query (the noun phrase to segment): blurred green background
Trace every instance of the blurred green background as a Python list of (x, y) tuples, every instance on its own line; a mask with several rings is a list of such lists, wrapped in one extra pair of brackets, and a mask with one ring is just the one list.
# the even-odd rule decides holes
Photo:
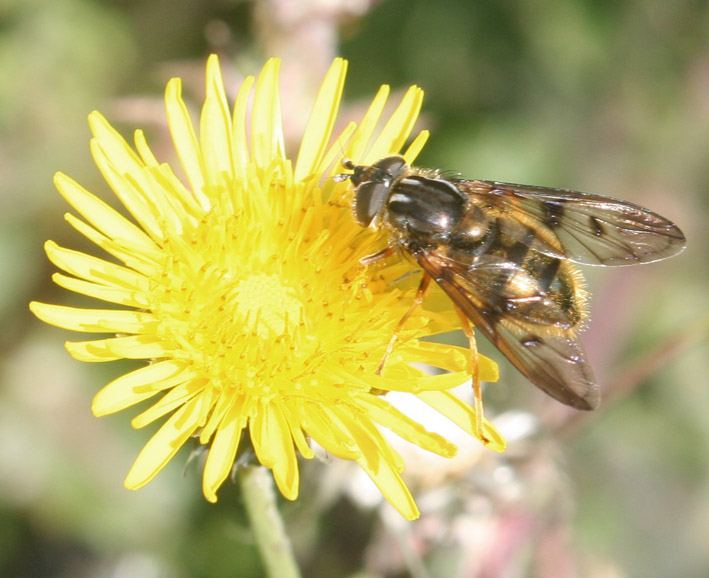
[[(509, 576), (667, 577), (702, 578), (709, 575), (709, 372), (707, 338), (709, 155), (709, 3), (700, 0), (544, 1), (307, 0), (302, 2), (218, 0), (0, 0), (0, 577), (217, 577), (262, 575), (236, 487), (227, 483), (216, 506), (201, 498), (198, 470), (183, 451), (146, 489), (129, 493), (121, 482), (149, 432), (130, 430), (127, 414), (95, 419), (90, 414), (90, 399), (102, 385), (132, 366), (79, 364), (60, 345), (75, 336), (43, 325), (26, 310), (29, 299), (91, 305), (52, 286), (42, 243), (49, 238), (76, 249), (92, 250), (61, 219), (67, 207), (52, 186), (52, 173), (61, 169), (107, 200), (111, 195), (90, 160), (86, 114), (98, 108), (128, 137), (134, 128), (143, 127), (161, 158), (171, 160), (161, 95), (170, 76), (184, 77), (187, 97), (197, 106), (201, 98), (205, 55), (218, 51), (231, 92), (243, 75), (257, 73), (268, 55), (283, 57), (283, 95), (288, 135), (296, 135), (307, 116), (309, 101), (330, 60), (338, 54), (350, 60), (346, 98), (353, 116), (384, 82), (398, 91), (417, 83), (426, 91), (422, 124), (433, 131), (419, 164), (457, 171), (469, 177), (573, 188), (619, 197), (647, 206), (680, 224), (688, 239), (688, 250), (670, 261), (631, 269), (585, 269), (592, 292), (592, 322), (583, 339), (607, 400), (600, 412), (581, 416), (551, 403), (504, 365), (502, 382), (487, 389), (486, 398), (495, 410), (525, 409), (540, 417), (539, 431), (512, 445), (506, 461), (465, 473), (449, 489), (486, 497), (483, 514), (466, 502), (467, 522), (486, 521), (470, 530), (454, 513), (436, 516), (436, 533), (424, 519), (405, 527), (336, 493), (327, 501), (317, 492), (328, 464), (306, 464), (300, 501), (283, 505), (306, 576), (499, 576), (493, 568), (506, 568)], [(479, 556), (501, 559), (473, 571), (464, 554), (488, 545)], [(393, 544), (390, 557), (382, 563), (382, 544)], [(496, 481), (515, 495), (489, 490)]]

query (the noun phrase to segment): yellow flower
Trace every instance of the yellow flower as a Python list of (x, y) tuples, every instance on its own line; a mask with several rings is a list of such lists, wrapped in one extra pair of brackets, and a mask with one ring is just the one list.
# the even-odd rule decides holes
[[(150, 363), (112, 381), (96, 395), (91, 409), (100, 417), (156, 397), (157, 401), (131, 421), (137, 429), (169, 415), (140, 453), (125, 480), (126, 488), (137, 489), (151, 480), (191, 436), (210, 447), (203, 472), (203, 493), (210, 502), (232, 469), (246, 429), (257, 460), (270, 469), (283, 496), (295, 500), (300, 485), (296, 450), (305, 458), (313, 458), (312, 441), (336, 457), (357, 461), (386, 497), (408, 520), (418, 516), (418, 509), (401, 476), (405, 464), (378, 429), (381, 425), (416, 445), (449, 458), (458, 448), (394, 408), (382, 394), (395, 390), (416, 396), (474, 435), (476, 419), (471, 408), (446, 390), (468, 380), (468, 351), (419, 339), (457, 326), (436, 295), (407, 324), (382, 376), (375, 373), (393, 328), (410, 305), (416, 281), (403, 259), (365, 269), (358, 260), (383, 248), (384, 239), (356, 224), (347, 205), (352, 185), (333, 181), (343, 154), (361, 165), (400, 151), (410, 135), (420, 109), (423, 91), (413, 86), (376, 136), (374, 132), (389, 94), (383, 85), (359, 124), (351, 123), (332, 141), (332, 134), (343, 88), (347, 62), (335, 59), (322, 84), (294, 165), (285, 155), (278, 82), (279, 60), (269, 59), (258, 78), (245, 79), (230, 112), (216, 55), (207, 64), (206, 98), (197, 132), (182, 99), (180, 79), (168, 82), (165, 100), (170, 130), (187, 182), (180, 181), (168, 164), (157, 161), (140, 130), (135, 133), (135, 150), (95, 111), (89, 116), (95, 164), (132, 217), (131, 221), (60, 172), (54, 180), (59, 191), (84, 220), (67, 213), (70, 224), (114, 259), (106, 260), (46, 242), (48, 258), (65, 273), (55, 273), (53, 281), (65, 288), (118, 306), (114, 308), (84, 309), (33, 302), (29, 308), (45, 322), (74, 331), (112, 334), (108, 338), (66, 343), (70, 355), (87, 363), (137, 358)], [(429, 135), (422, 131), (403, 154), (411, 163)], [(481, 379), (496, 380), (495, 363), (481, 357)], [(500, 452), (505, 442), (487, 421), (484, 434)], [(429, 376), (411, 363), (426, 363), (449, 371)]]

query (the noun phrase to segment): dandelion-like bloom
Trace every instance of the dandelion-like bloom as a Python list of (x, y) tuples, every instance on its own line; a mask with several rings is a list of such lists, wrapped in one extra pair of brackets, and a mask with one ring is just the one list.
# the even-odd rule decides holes
[[(383, 239), (356, 224), (346, 203), (352, 185), (333, 181), (343, 154), (362, 165), (400, 151), (410, 135), (422, 103), (422, 90), (413, 86), (375, 137), (389, 89), (382, 86), (360, 124), (351, 123), (333, 140), (333, 128), (343, 88), (347, 62), (335, 59), (322, 85), (293, 166), (284, 151), (278, 83), (278, 60), (269, 60), (258, 77), (244, 80), (230, 113), (217, 57), (212, 55), (207, 64), (206, 98), (196, 131), (181, 96), (180, 79), (170, 80), (165, 93), (170, 132), (188, 183), (155, 158), (140, 130), (135, 133), (135, 151), (96, 111), (90, 115), (92, 153), (97, 167), (134, 220), (129, 220), (62, 173), (55, 175), (57, 189), (84, 220), (67, 213), (69, 224), (115, 259), (95, 257), (46, 242), (48, 258), (63, 271), (52, 278), (63, 288), (119, 306), (115, 308), (85, 309), (33, 302), (30, 309), (45, 322), (74, 331), (112, 334), (108, 338), (66, 343), (70, 355), (87, 363), (139, 358), (150, 363), (112, 381), (96, 395), (91, 409), (98, 416), (114, 413), (154, 397), (157, 401), (131, 421), (137, 429), (169, 415), (140, 453), (125, 480), (126, 488), (137, 489), (151, 480), (191, 436), (209, 447), (203, 474), (203, 493), (210, 502), (232, 469), (245, 429), (258, 461), (270, 469), (283, 496), (295, 500), (299, 487), (298, 451), (305, 459), (314, 457), (311, 440), (336, 457), (357, 461), (391, 503), (409, 520), (418, 516), (418, 509), (401, 476), (404, 463), (379, 430), (380, 426), (431, 452), (452, 458), (458, 448), (393, 407), (383, 394), (394, 390), (413, 394), (474, 435), (476, 419), (471, 408), (447, 390), (468, 380), (468, 351), (419, 339), (457, 326), (436, 295), (408, 321), (381, 377), (375, 373), (394, 327), (410, 305), (416, 281), (403, 259), (364, 268), (358, 259), (382, 249)], [(422, 131), (403, 154), (412, 162), (428, 136)], [(480, 357), (481, 379), (496, 380), (495, 363)], [(487, 421), (484, 434), (500, 452), (505, 442)], [(430, 376), (411, 363), (425, 363), (448, 371)]]

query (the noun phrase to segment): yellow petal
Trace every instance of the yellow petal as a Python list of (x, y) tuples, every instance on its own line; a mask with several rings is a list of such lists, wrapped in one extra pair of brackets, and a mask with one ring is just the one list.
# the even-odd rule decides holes
[(150, 303), (142, 292), (137, 292), (133, 290), (106, 286), (65, 276), (59, 273), (54, 273), (51, 279), (58, 285), (73, 292), (85, 295), (111, 303), (119, 304), (127, 307), (148, 308)]
[(299, 469), (289, 428), (279, 404), (270, 404), (272, 408), (268, 415), (267, 440), (263, 445), (269, 445), (267, 452), (273, 457), (273, 473), (277, 486), (284, 497), (290, 500), (294, 500), (298, 497), (299, 485)]
[(84, 362), (100, 362), (113, 361), (124, 358), (110, 351), (106, 346), (106, 339), (92, 340), (77, 342), (68, 341), (64, 343), (67, 350), (74, 359)]
[(294, 173), (294, 178), (297, 182), (314, 173), (330, 141), (343, 91), (348, 62), (338, 57), (333, 62), (328, 71), (318, 93), (313, 109), (302, 138)]
[(233, 167), (231, 139), (232, 135), (231, 118), (218, 59), (217, 55), (211, 55), (207, 62), (206, 96), (202, 111), (200, 126), (200, 142), (205, 173), (204, 176), (208, 187), (216, 190), (229, 188), (233, 176), (232, 171)]
[(197, 420), (198, 412), (197, 408), (199, 400), (194, 399), (178, 410), (169, 419), (148, 442), (137, 457), (124, 482), (125, 487), (132, 490), (136, 490), (148, 483), (164, 467), (196, 430), (198, 426)]
[[(470, 405), (464, 402), (448, 391), (428, 391), (419, 393), (417, 396), (429, 405), (438, 411), (471, 435), (476, 436), (475, 415), (475, 411)], [(484, 434), (489, 441), (486, 447), (498, 452), (503, 452), (506, 447), (506, 441), (502, 436), (486, 418), (483, 422)]]
[(230, 392), (228, 393), (222, 392), (217, 397), (210, 415), (200, 433), (200, 443), (207, 444), (225, 419), (228, 414), (232, 414), (236, 416), (241, 420), (239, 424), (239, 429), (243, 429), (248, 421), (248, 414), (245, 408), (247, 397), (242, 393)]
[(222, 484), (232, 470), (243, 426), (240, 421), (238, 413), (233, 412), (220, 423), (208, 454), (203, 475), (203, 492), (207, 500), (213, 503), (217, 501), (216, 491)]
[(422, 130), (409, 145), (403, 155), (408, 164), (413, 164), (425, 145), (430, 135), (429, 130)]
[(315, 457), (315, 453), (309, 445), (297, 416), (297, 410), (293, 408), (291, 404), (286, 401), (283, 405), (283, 411), (289, 427), (291, 436), (299, 453), (306, 459), (311, 459)]
[(195, 196), (176, 176), (169, 164), (165, 163), (159, 163), (153, 154), (146, 140), (144, 132), (140, 130), (136, 130), (134, 134), (134, 140), (136, 148), (144, 162), (148, 171), (155, 183), (160, 185), (164, 189), (174, 194), (186, 211), (187, 215), (202, 215), (204, 211), (195, 198)]
[[(153, 238), (159, 239), (159, 222), (163, 219), (173, 223), (179, 222), (183, 210), (170, 191), (165, 191), (153, 177), (153, 173), (145, 166), (141, 159), (129, 146), (120, 134), (97, 112), (93, 112), (89, 117), (90, 126), (95, 136), (91, 143), (91, 148), (96, 164), (109, 184), (126, 207), (141, 225), (153, 234)], [(180, 215), (173, 214), (176, 207)]]
[(257, 457), (260, 463), (267, 467), (272, 468), (278, 460), (281, 451), (279, 444), (284, 440), (285, 430), (282, 418), (276, 404), (272, 404), (265, 400), (261, 400), (258, 409), (255, 414), (251, 419), (250, 428), (252, 443)]
[(400, 475), (403, 468), (403, 463), (401, 458), (388, 444), (374, 428), (366, 426), (366, 422), (362, 421), (351, 424), (351, 430), (362, 450), (362, 457), (356, 461), (370, 477), (380, 490), (385, 498), (409, 521), (418, 518), (420, 513), (410, 492)]
[(123, 262), (130, 268), (145, 276), (150, 276), (164, 257), (164, 253), (154, 244), (149, 245), (142, 244), (138, 245), (125, 238), (119, 239), (110, 239), (88, 224), (68, 212), (64, 216), (69, 224), (88, 239), (107, 252)]
[(98, 229), (110, 238), (127, 240), (138, 246), (145, 246), (147, 251), (154, 246), (152, 240), (140, 229), (115, 210), (82, 187), (72, 179), (62, 173), (57, 173), (54, 178), (55, 186), (69, 204)]
[(357, 446), (354, 440), (344, 429), (339, 429), (331, 417), (329, 408), (324, 406), (320, 408), (311, 407), (301, 421), (304, 429), (309, 436), (326, 451), (331, 454), (342, 459), (355, 460), (359, 459), (362, 455), (361, 451)]
[(373, 468), (377, 464), (387, 462), (396, 472), (402, 472), (404, 468), (404, 463), (400, 454), (388, 443), (370, 417), (358, 412), (347, 411), (340, 407), (334, 407), (333, 412), (337, 417), (336, 422), (342, 423), (342, 428), (350, 434), (363, 455)]
[[(100, 142), (95, 138), (90, 141), (90, 147), (94, 161), (106, 181), (114, 192), (138, 223), (154, 241), (162, 242), (164, 235), (161, 226), (161, 216), (156, 212), (155, 204), (163, 193), (158, 189), (151, 190), (146, 194), (145, 190), (140, 188), (136, 180), (120, 166), (114, 163)], [(93, 223), (99, 228), (97, 223)]]
[(361, 120), (353, 137), (351, 146), (347, 152), (356, 163), (368, 163), (375, 162), (380, 159), (382, 155), (377, 156), (371, 155), (365, 156), (376, 127), (380, 119), (389, 96), (390, 88), (388, 85), (382, 85), (369, 106), (362, 120)]
[(256, 82), (251, 119), (252, 160), (256, 167), (264, 169), (270, 166), (274, 159), (285, 159), (284, 150), (278, 76), (280, 65), (279, 59), (270, 58), (263, 68)]
[(246, 178), (249, 159), (249, 148), (246, 134), (247, 118), (247, 111), (249, 102), (249, 98), (255, 79), (253, 76), (249, 76), (244, 79), (239, 89), (235, 100), (232, 127), (232, 137), (233, 159), (234, 164), (233, 169), (234, 175), (236, 180), (241, 181)]
[(89, 125), (95, 140), (99, 143), (106, 156), (114, 166), (121, 167), (124, 174), (129, 174), (139, 183), (141, 188), (149, 188), (148, 184), (144, 182), (147, 174), (143, 171), (144, 163), (138, 155), (129, 145), (123, 137), (105, 118), (99, 111), (93, 111), (89, 116)]
[(30, 302), (30, 309), (36, 316), (46, 323), (74, 331), (104, 333), (154, 333), (158, 323), (152, 314), (144, 312), (97, 309), (85, 309), (34, 302)]
[(360, 466), (369, 476), (383, 495), (394, 507), (398, 511), (409, 521), (415, 520), (420, 516), (420, 512), (408, 488), (397, 471), (392, 468), (388, 462), (384, 461), (377, 461), (373, 464), (365, 458), (357, 459), (357, 462)]
[(132, 335), (112, 338), (106, 340), (108, 349), (126, 359), (157, 359), (165, 357), (170, 354), (174, 353), (174, 345), (165, 342), (161, 337), (155, 335)]
[(160, 391), (171, 388), (195, 378), (197, 373), (193, 367), (175, 360), (165, 360), (148, 365), (123, 375), (109, 383), (97, 393), (93, 400), (92, 409), (94, 415), (98, 416), (111, 414), (141, 402), (151, 397)]
[[(454, 372), (464, 372), (470, 380), (471, 354), (469, 348), (450, 345), (446, 355), (441, 355), (440, 343), (421, 341), (416, 344), (415, 357), (422, 363)], [(499, 368), (495, 362), (486, 356), (479, 354), (477, 360), (480, 381), (495, 382), (499, 380)], [(461, 384), (466, 380), (461, 380), (457, 385)], [(440, 387), (436, 389), (444, 389)]]
[(51, 241), (46, 241), (45, 250), (49, 258), (56, 266), (73, 275), (89, 281), (107, 286), (116, 286), (145, 292), (148, 288), (148, 281), (144, 276), (129, 269), (79, 251), (64, 248)]
[(393, 151), (399, 151), (408, 138), (418, 117), (423, 100), (423, 92), (419, 87), (413, 86), (408, 89), (401, 102), (384, 127), (373, 144), (367, 155), (368, 162), (374, 162)]
[(162, 340), (156, 336), (149, 336), (139, 335), (78, 342), (66, 342), (65, 346), (71, 355), (77, 360), (91, 362), (100, 362), (126, 358), (135, 359), (150, 359), (164, 356), (168, 350)]
[[(203, 392), (205, 388), (205, 380), (198, 377), (197, 378), (184, 382), (180, 379), (178, 384), (173, 386), (164, 396), (148, 409), (131, 420), (131, 425), (136, 429), (140, 429), (161, 418), (165, 415), (195, 399), (203, 401), (199, 394)], [(195, 419), (198, 421), (201, 416), (198, 414)], [(157, 382), (156, 387), (162, 385)], [(200, 404), (199, 411), (203, 410)]]
[(165, 100), (168, 123), (176, 151), (189, 181), (190, 187), (202, 207), (206, 209), (211, 205), (204, 193), (204, 179), (203, 160), (197, 137), (187, 108), (181, 96), (181, 79), (173, 78), (167, 84), (165, 95)]
[(390, 430), (404, 439), (413, 443), (424, 449), (445, 457), (454, 457), (457, 452), (457, 447), (453, 444), (438, 434), (427, 431), (423, 425), (405, 415), (384, 399), (368, 394), (357, 396), (359, 403), (366, 414), (374, 421)]

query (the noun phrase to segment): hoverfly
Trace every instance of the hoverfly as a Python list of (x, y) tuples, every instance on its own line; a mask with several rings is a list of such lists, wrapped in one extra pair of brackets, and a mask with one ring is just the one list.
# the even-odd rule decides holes
[(570, 190), (444, 177), (437, 171), (409, 166), (402, 156), (388, 156), (369, 166), (358, 166), (346, 158), (341, 164), (352, 173), (336, 175), (338, 181), (350, 180), (354, 187), (353, 215), (359, 225), (388, 233), (388, 248), (360, 260), (365, 266), (400, 251), (412, 257), (424, 271), (413, 304), (394, 332), (378, 371), (380, 373), (403, 325), (422, 301), (432, 279), (441, 287), (453, 303), (470, 344), (477, 427), (482, 439), (482, 398), (477, 369), (477, 348), (470, 322), (505, 355), (518, 370), (535, 385), (558, 401), (583, 411), (597, 408), (600, 402), (599, 389), (577, 334), (588, 317), (582, 276), (575, 264), (618, 266), (652, 262), (673, 256), (685, 248), (685, 237), (676, 225), (654, 212), (625, 201)]

